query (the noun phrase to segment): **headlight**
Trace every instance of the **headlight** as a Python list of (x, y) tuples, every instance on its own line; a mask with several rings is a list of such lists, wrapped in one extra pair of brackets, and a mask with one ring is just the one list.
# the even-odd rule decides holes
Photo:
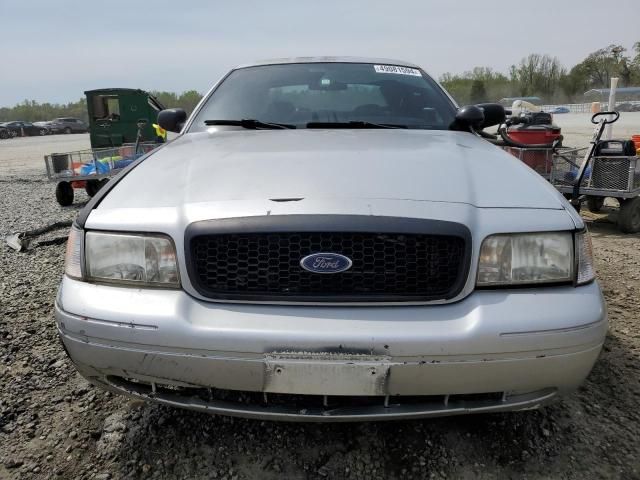
[(477, 281), (477, 286), (500, 286), (572, 282), (574, 281), (574, 245), (573, 234), (569, 232), (553, 233), (502, 234), (489, 236), (484, 240), (481, 248)]
[(175, 248), (170, 238), (158, 235), (87, 232), (85, 236), (85, 254), (86, 278), (90, 280), (146, 286), (179, 287), (179, 282)]

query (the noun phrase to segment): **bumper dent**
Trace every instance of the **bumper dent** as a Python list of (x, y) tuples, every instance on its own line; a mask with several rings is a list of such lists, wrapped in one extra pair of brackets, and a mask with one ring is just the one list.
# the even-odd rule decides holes
[(131, 346), (114, 346), (103, 340), (82, 338), (67, 334), (61, 329), (60, 334), (70, 355), (80, 372), (87, 378), (102, 378), (110, 375), (173, 385), (246, 391), (296, 394), (339, 395), (446, 395), (505, 391), (515, 393), (554, 388), (561, 392), (574, 390), (585, 379), (601, 351), (601, 344), (592, 345), (585, 349), (569, 353), (523, 354), (500, 359), (474, 358), (449, 359), (424, 357), (420, 359), (372, 357), (356, 361), (350, 356), (341, 356), (333, 360), (299, 357), (287, 359), (270, 355), (245, 356), (214, 352), (208, 354), (171, 353)]
[[(81, 374), (102, 388), (176, 406), (215, 413), (262, 418), (299, 419), (308, 421), (406, 418), (534, 408), (559, 395), (574, 391), (586, 378), (598, 357), (607, 329), (606, 311), (597, 284), (577, 288), (565, 287), (547, 291), (479, 292), (456, 304), (424, 307), (377, 307), (337, 308), (221, 305), (201, 302), (180, 291), (161, 292), (90, 285), (65, 279), (55, 308), (58, 331), (68, 353)], [(252, 405), (175, 390), (182, 388), (210, 391), (227, 391), (263, 395), (288, 395), (375, 399), (365, 405), (298, 409), (280, 405)], [(463, 398), (458, 396), (498, 394), (499, 398)], [(406, 403), (407, 397), (420, 397)]]

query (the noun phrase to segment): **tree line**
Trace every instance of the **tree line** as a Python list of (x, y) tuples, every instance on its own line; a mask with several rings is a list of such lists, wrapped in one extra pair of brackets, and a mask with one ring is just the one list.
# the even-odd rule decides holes
[(461, 74), (444, 73), (439, 79), (442, 84), (460, 104), (466, 104), (500, 100), (506, 97), (515, 97), (536, 96), (549, 104), (585, 102), (584, 93), (593, 88), (610, 88), (610, 77), (619, 77), (618, 87), (633, 86), (640, 86), (640, 42), (636, 42), (628, 55), (625, 47), (613, 44), (591, 53), (581, 62), (569, 69), (562, 65), (557, 57), (545, 54), (531, 54), (522, 59), (517, 65), (512, 65), (507, 74), (495, 71), (489, 67), (476, 67)]
[[(12, 107), (0, 107), (0, 121), (7, 121), (18, 120), (30, 122), (51, 120), (58, 117), (71, 117), (78, 118), (84, 121), (88, 121), (86, 98), (82, 98), (77, 101), (64, 104), (40, 103), (33, 100), (26, 100)], [(157, 91), (149, 92), (154, 96), (167, 108), (180, 107), (184, 108), (189, 113), (193, 110), (203, 95), (195, 90), (191, 90), (180, 93)]]
[[(569, 69), (562, 65), (558, 58), (545, 54), (531, 54), (522, 59), (517, 65), (512, 65), (507, 74), (495, 71), (489, 67), (476, 67), (461, 74), (444, 73), (439, 80), (459, 104), (479, 103), (489, 101), (496, 101), (506, 97), (539, 96), (546, 104), (569, 103), (581, 103), (585, 101), (583, 93), (592, 88), (609, 88), (610, 78), (616, 76), (620, 78), (619, 86), (640, 86), (640, 42), (636, 42), (628, 55), (624, 47), (613, 44), (591, 53), (581, 62)], [(86, 99), (82, 98), (77, 101), (63, 104), (39, 103), (33, 100), (26, 100), (12, 107), (0, 107), (0, 121), (20, 120), (33, 122), (68, 116), (77, 118), (87, 121)], [(190, 114), (203, 95), (194, 90), (179, 93), (159, 91), (150, 92), (167, 108), (182, 107)]]

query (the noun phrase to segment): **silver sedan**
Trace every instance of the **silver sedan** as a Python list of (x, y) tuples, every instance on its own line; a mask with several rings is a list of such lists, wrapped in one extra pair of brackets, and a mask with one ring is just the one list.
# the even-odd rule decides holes
[(268, 419), (315, 421), (377, 420), (530, 409), (577, 389), (597, 360), (607, 329), (606, 308), (595, 277), (590, 241), (582, 220), (562, 197), (533, 171), (474, 132), (500, 121), (494, 106), (459, 110), (444, 90), (416, 65), (398, 61), (323, 57), (262, 62), (236, 68), (215, 85), (188, 119), (180, 109), (161, 112), (158, 123), (180, 136), (134, 164), (104, 187), (78, 216), (69, 239), (65, 271), (55, 305), (57, 326), (67, 351), (80, 373), (101, 388), (164, 404), (212, 413)]

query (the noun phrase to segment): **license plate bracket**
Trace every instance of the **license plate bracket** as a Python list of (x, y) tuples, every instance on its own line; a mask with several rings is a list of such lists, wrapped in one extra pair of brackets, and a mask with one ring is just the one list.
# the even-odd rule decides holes
[(284, 353), (270, 354), (265, 357), (265, 382), (264, 391), (270, 393), (280, 393), (322, 395), (350, 395), (367, 396), (386, 395), (390, 364), (389, 358), (382, 356), (335, 354), (322, 352), (306, 354)]

